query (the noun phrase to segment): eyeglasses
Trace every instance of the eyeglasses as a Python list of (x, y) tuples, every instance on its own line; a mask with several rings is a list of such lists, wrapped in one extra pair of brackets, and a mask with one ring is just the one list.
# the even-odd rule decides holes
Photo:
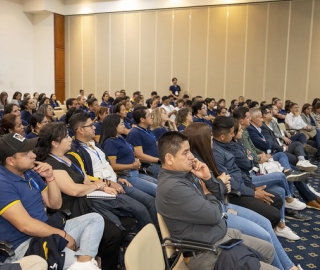
[(152, 114), (148, 114), (147, 116), (146, 114), (146, 119), (147, 117), (154, 118)]
[(84, 128), (89, 127), (93, 128), (94, 124), (95, 123), (91, 123), (91, 124), (83, 126), (81, 126), (75, 129), (76, 130), (79, 128)]

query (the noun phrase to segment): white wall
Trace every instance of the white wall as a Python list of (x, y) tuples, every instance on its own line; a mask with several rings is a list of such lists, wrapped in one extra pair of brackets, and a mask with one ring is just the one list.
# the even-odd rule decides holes
[(54, 91), (54, 61), (53, 54), (54, 50), (53, 35), (53, 14), (32, 14), (23, 12), (22, 0), (2, 0), (0, 3), (0, 35), (1, 39), (0, 46), (0, 57), (1, 61), (0, 70), (0, 92), (7, 91), (10, 99), (15, 91), (19, 91), (23, 93), (30, 92), (44, 92), (48, 95)]

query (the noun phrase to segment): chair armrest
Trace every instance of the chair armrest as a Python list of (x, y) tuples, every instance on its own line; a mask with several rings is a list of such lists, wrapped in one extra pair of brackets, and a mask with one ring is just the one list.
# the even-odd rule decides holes
[(8, 257), (12, 257), (15, 253), (13, 246), (10, 242), (2, 240), (0, 240), (0, 253), (5, 253)]
[(117, 176), (121, 176), (130, 177), (130, 174), (128, 172), (124, 171), (115, 171), (115, 172)]
[[(188, 240), (180, 240), (172, 238), (165, 238), (164, 240), (163, 238), (163, 243), (162, 245), (163, 247), (170, 246), (174, 247), (180, 251), (206, 251), (211, 251), (215, 253), (216, 254), (218, 254), (218, 251), (216, 246), (210, 243), (200, 241)], [(171, 242), (166, 242), (169, 241)]]

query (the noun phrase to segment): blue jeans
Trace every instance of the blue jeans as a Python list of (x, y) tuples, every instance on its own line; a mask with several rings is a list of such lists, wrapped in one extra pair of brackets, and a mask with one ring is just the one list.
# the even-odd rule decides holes
[[(73, 263), (77, 260), (77, 256), (84, 255), (90, 256), (94, 258), (98, 254), (98, 249), (102, 236), (104, 228), (104, 222), (103, 217), (96, 213), (90, 213), (66, 221), (65, 227), (64, 229), (69, 235), (73, 237), (79, 250), (76, 252), (66, 247), (63, 251), (65, 254), (65, 261), (63, 269), (67, 269)], [(7, 259), (6, 262), (12, 262), (21, 259), (24, 255), (28, 248), (31, 238), (19, 245), (17, 248), (14, 256)]]
[(290, 166), (288, 158), (286, 154), (282, 152), (279, 152), (274, 154), (273, 153), (272, 157), (274, 161), (278, 161), (284, 169), (285, 170), (291, 169), (291, 166)]
[(157, 178), (159, 173), (160, 168), (160, 164), (152, 163), (151, 165), (146, 168), (152, 173), (154, 178)]
[[(265, 175), (260, 175), (258, 176), (252, 175), (252, 183), (256, 185), (257, 186), (261, 186), (266, 185), (266, 191), (272, 191), (278, 193), (281, 197), (284, 203), (287, 196), (288, 197), (292, 197), (288, 184), (287, 180), (284, 174), (279, 172), (269, 174)], [(285, 221), (285, 204), (283, 204), (283, 205), (280, 210), (281, 219), (281, 223)]]
[(134, 187), (154, 197), (156, 196), (156, 192), (157, 184), (158, 181), (154, 178), (150, 176), (144, 174), (140, 174), (138, 170), (128, 170), (125, 172), (131, 175), (129, 176), (124, 176), (123, 178), (127, 179)]
[(292, 268), (294, 265), (284, 250), (282, 246), (274, 232), (269, 220), (257, 213), (249, 209), (239, 206), (232, 204), (226, 205), (228, 206), (223, 205), (224, 209), (226, 213), (229, 208), (233, 209), (237, 211), (237, 215), (229, 214), (227, 221), (228, 227), (238, 229), (244, 234), (259, 238), (260, 239), (265, 240), (273, 244), (276, 252), (272, 265), (282, 270), (286, 270)]
[(153, 223), (159, 232), (159, 228), (155, 203), (155, 198), (133, 187), (129, 187), (125, 185), (122, 185), (126, 195), (121, 194), (117, 195), (123, 198), (129, 203), (132, 210), (132, 214), (137, 220), (139, 229), (141, 229), (149, 223)]
[(290, 138), (291, 141), (298, 141), (302, 143), (303, 145), (307, 143), (307, 141), (306, 137), (303, 133), (299, 133), (291, 137)]

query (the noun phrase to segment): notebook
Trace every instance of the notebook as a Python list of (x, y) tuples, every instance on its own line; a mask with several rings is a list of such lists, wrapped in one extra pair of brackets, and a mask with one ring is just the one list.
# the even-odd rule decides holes
[(97, 190), (92, 192), (88, 194), (87, 193), (87, 198), (93, 198), (110, 199), (116, 199), (116, 195), (112, 194), (108, 194), (102, 191)]

